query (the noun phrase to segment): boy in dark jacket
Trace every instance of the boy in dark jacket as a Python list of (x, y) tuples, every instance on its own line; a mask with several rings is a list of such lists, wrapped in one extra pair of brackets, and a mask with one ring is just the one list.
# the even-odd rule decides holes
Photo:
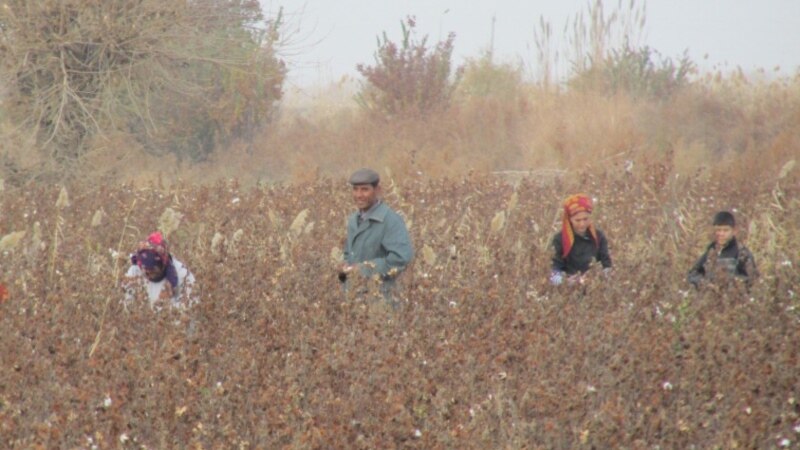
[(743, 281), (749, 286), (757, 275), (757, 271), (752, 253), (744, 246), (737, 242), (736, 235), (736, 225), (734, 215), (727, 211), (722, 211), (715, 214), (713, 222), (715, 240), (709, 245), (703, 254), (692, 267), (688, 274), (688, 281), (697, 288), (705, 281), (712, 282), (724, 279), (731, 279)]
[(603, 232), (595, 227), (591, 220), (591, 213), (593, 208), (591, 199), (583, 194), (576, 194), (567, 198), (563, 204), (562, 229), (554, 235), (552, 242), (553, 248), (555, 253), (552, 260), (551, 284), (558, 285), (564, 281), (565, 275), (568, 282), (583, 282), (582, 274), (588, 271), (593, 260), (598, 260), (602, 264), (604, 275), (610, 271), (612, 264), (608, 249), (608, 242)]

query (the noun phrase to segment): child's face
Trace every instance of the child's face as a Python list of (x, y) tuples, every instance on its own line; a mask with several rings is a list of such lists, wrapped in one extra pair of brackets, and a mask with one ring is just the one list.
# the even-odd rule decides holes
[(735, 228), (728, 225), (714, 225), (714, 231), (715, 241), (718, 246), (723, 246), (729, 242), (735, 235)]
[(591, 218), (589, 213), (585, 212), (578, 212), (570, 217), (570, 222), (572, 226), (574, 232), (580, 235), (584, 235), (589, 227), (591, 223)]

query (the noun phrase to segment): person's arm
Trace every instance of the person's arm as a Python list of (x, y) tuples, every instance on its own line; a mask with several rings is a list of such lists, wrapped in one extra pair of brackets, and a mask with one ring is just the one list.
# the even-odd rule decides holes
[(181, 293), (181, 300), (185, 301), (187, 306), (193, 306), (198, 302), (198, 298), (193, 293), (193, 289), (195, 285), (195, 278), (193, 274), (184, 266), (181, 271), (183, 273), (183, 277), (179, 278), (180, 282), (179, 284)]
[(601, 263), (604, 269), (610, 269), (612, 266), (612, 262), (608, 248), (608, 242), (604, 233), (600, 233), (599, 238), (598, 259)]
[(384, 277), (394, 277), (404, 270), (413, 258), (413, 250), (409, 234), (403, 220), (400, 216), (393, 215), (386, 218), (386, 231), (380, 244), (386, 252), (386, 256), (373, 259), (362, 265), (362, 272), (366, 271), (367, 275), (371, 273), (377, 273)]
[(355, 232), (351, 224), (352, 219), (348, 217), (346, 224), (346, 235), (342, 247), (342, 259), (339, 264), (338, 271), (338, 278), (341, 283), (343, 283), (347, 281), (348, 274), (352, 269), (349, 262), (351, 259), (352, 250), (351, 245), (351, 235)]
[(703, 280), (706, 274), (705, 271), (705, 266), (709, 250), (707, 249), (699, 259), (695, 263), (689, 271), (687, 277), (688, 282), (696, 287), (699, 287), (699, 285)]
[(553, 272), (565, 272), (567, 267), (566, 266), (566, 259), (562, 256), (563, 248), (560, 234), (558, 234), (553, 237), (552, 243), (554, 254), (552, 259), (552, 263), (551, 268)]
[(348, 216), (346, 223), (346, 236), (343, 245), (343, 263), (346, 263), (350, 261), (350, 257), (352, 249), (350, 248), (350, 244), (351, 240), (350, 237), (353, 232), (351, 229), (351, 220)]
[(551, 265), (551, 274), (549, 279), (551, 284), (556, 285), (560, 285), (564, 279), (564, 274), (566, 271), (566, 261), (562, 255), (563, 251), (563, 248), (560, 234), (556, 234), (551, 242), (554, 252)]
[(123, 277), (122, 276), (121, 284), (124, 294), (123, 304), (126, 308), (134, 301), (135, 297), (136, 286), (142, 276), (139, 266), (131, 265)]
[(741, 247), (739, 251), (738, 263), (737, 264), (736, 277), (745, 281), (749, 286), (758, 275), (758, 273), (752, 253), (746, 247)]

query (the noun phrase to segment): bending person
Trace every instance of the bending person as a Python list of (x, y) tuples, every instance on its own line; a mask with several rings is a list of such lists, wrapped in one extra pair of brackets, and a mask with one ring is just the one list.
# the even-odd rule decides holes
[(194, 276), (184, 264), (169, 253), (167, 242), (160, 232), (153, 232), (146, 240), (139, 243), (136, 252), (131, 257), (131, 265), (124, 277), (123, 284), (125, 295), (126, 304), (129, 304), (144, 293), (152, 308), (159, 308), (167, 305), (171, 307), (189, 307), (197, 300), (192, 296), (192, 288), (195, 282)]

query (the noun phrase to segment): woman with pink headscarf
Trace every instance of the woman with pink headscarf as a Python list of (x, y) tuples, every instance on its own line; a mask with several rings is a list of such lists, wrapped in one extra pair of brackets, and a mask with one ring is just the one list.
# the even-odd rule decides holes
[(567, 198), (563, 204), (562, 228), (553, 238), (552, 243), (554, 250), (550, 280), (551, 284), (558, 285), (562, 283), (566, 277), (568, 282), (583, 283), (583, 274), (589, 270), (593, 261), (597, 259), (602, 265), (604, 273), (608, 273), (612, 266), (607, 240), (603, 232), (595, 227), (591, 219), (593, 207), (591, 199), (586, 194), (576, 194)]
[(126, 303), (130, 303), (137, 295), (137, 291), (146, 293), (151, 307), (167, 305), (176, 307), (189, 306), (195, 301), (190, 292), (195, 281), (193, 275), (184, 264), (172, 256), (169, 252), (167, 243), (161, 233), (157, 231), (149, 235), (147, 239), (139, 243), (136, 252), (131, 255), (131, 265), (126, 274), (123, 284), (126, 294)]

